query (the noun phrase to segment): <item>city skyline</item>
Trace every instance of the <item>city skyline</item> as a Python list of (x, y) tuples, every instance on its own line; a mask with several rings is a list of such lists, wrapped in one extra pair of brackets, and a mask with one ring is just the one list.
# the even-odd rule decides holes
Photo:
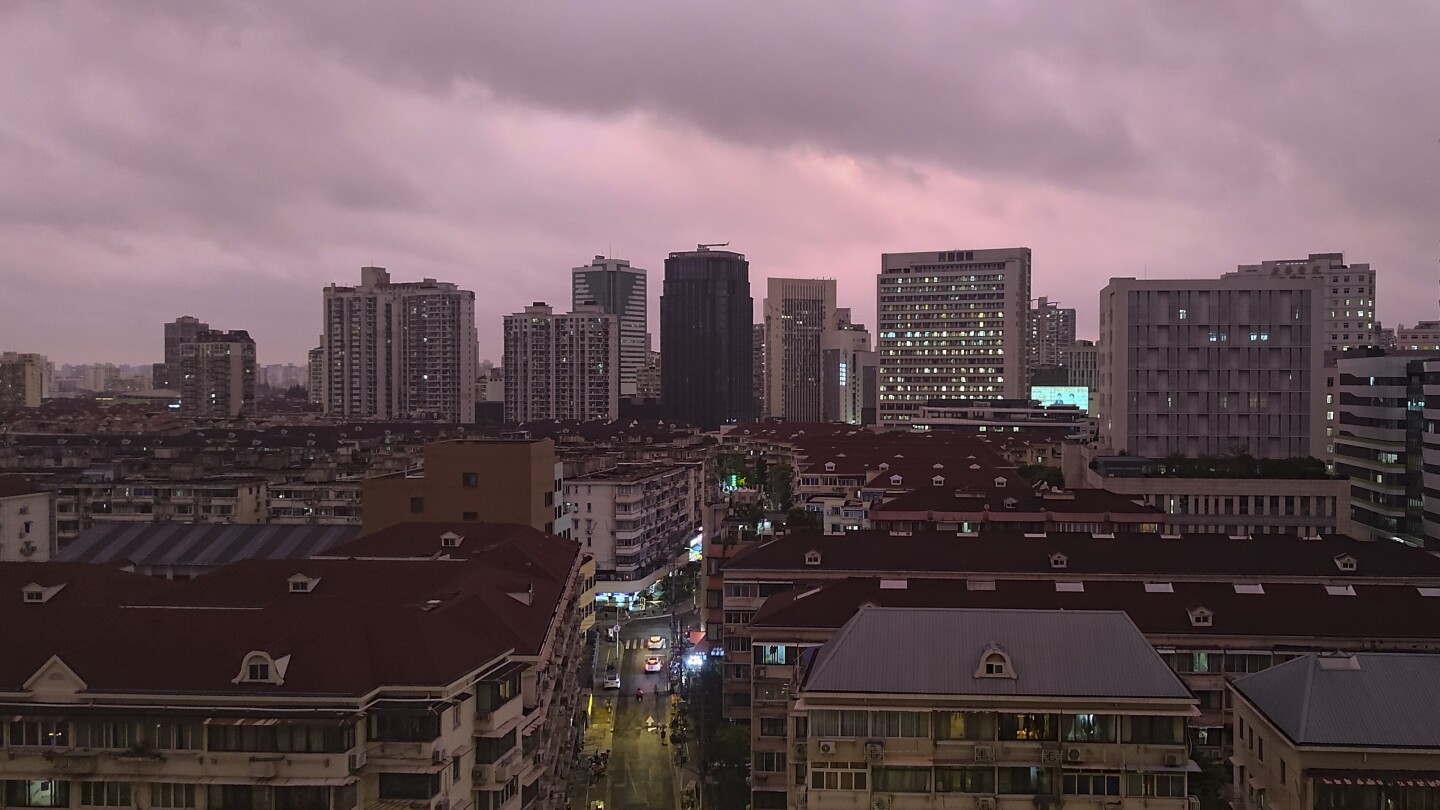
[[(1111, 277), (1210, 278), (1254, 262), (1334, 251), (1375, 268), (1379, 320), (1390, 327), (1436, 318), (1435, 176), (1440, 112), (1417, 102), (1440, 59), (1428, 45), (1440, 31), (1440, 9), (1417, 5), (1382, 16), (1360, 7), (1166, 7), (1121, 2), (1088, 9), (919, 5), (905, 13), (879, 8), (839, 17), (752, 7), (679, 9), (661, 19), (636, 8), (568, 8), (562, 22), (546, 7), (483, 11), (457, 5), (423, 19), (389, 16), (379, 4), (338, 10), (277, 5), (129, 10), (19, 2), (0, 11), (0, 61), (17, 80), (0, 92), (7, 128), (0, 145), (11, 181), (0, 193), (0, 236), (8, 246), (7, 295), (0, 299), (0, 343), (62, 363), (160, 361), (154, 325), (188, 314), (249, 329), (262, 362), (303, 363), (321, 320), (321, 287), (373, 263), (407, 278), (440, 277), (476, 292), (481, 357), (499, 358), (502, 316), (536, 300), (565, 301), (570, 269), (598, 252), (657, 269), (668, 252), (702, 241), (728, 241), (751, 259), (753, 286), (771, 277), (837, 278), (840, 304), (862, 323), (875, 324), (874, 278), (881, 253), (1024, 244), (1034, 249), (1034, 292), (1077, 308), (1078, 336), (1095, 338), (1099, 291)], [(748, 43), (743, 65), (700, 45), (711, 33)], [(647, 58), (607, 59), (589, 45), (595, 37), (640, 46)], [(650, 291), (650, 332), (658, 336), (658, 290)], [(954, 47), (955, 32), (995, 46)]]

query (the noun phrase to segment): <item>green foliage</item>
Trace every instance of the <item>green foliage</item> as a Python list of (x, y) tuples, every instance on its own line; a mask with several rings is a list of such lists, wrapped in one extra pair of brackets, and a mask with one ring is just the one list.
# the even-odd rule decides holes
[(819, 528), (824, 524), (820, 515), (798, 506), (788, 510), (786, 514), (786, 530), (792, 530), (804, 528)]
[(793, 502), (793, 486), (794, 470), (787, 464), (776, 464), (767, 468), (766, 475), (766, 493), (772, 503), (778, 508), (788, 509)]
[(1163, 474), (1181, 478), (1274, 479), (1299, 479), (1316, 480), (1329, 478), (1323, 462), (1317, 459), (1308, 457), (1296, 457), (1281, 459), (1257, 459), (1245, 453), (1237, 453), (1227, 456), (1202, 456), (1191, 458), (1176, 454), (1168, 457), (1163, 462)]
[(750, 735), (747, 727), (740, 724), (722, 721), (716, 729), (708, 754), (711, 760), (723, 767), (740, 768), (747, 764), (750, 758)]
[(1053, 488), (1064, 488), (1064, 477), (1062, 472), (1058, 467), (1040, 464), (1029, 464), (1019, 468), (1018, 473), (1023, 479), (1033, 487), (1043, 481)]
[(1228, 806), (1222, 797), (1222, 788), (1230, 781), (1223, 763), (1198, 755), (1194, 757), (1199, 768), (1198, 772), (1190, 775), (1188, 782), (1191, 793), (1198, 798), (1201, 810), (1223, 810)]

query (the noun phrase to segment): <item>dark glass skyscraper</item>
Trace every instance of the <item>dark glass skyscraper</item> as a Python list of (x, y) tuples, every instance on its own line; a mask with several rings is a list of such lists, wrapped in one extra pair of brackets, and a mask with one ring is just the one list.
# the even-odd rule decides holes
[(724, 423), (752, 421), (758, 412), (753, 392), (752, 361), (753, 304), (749, 288), (748, 263), (742, 254), (699, 247), (696, 251), (671, 253), (666, 260), (661, 305), (662, 402), (667, 419), (712, 431)]

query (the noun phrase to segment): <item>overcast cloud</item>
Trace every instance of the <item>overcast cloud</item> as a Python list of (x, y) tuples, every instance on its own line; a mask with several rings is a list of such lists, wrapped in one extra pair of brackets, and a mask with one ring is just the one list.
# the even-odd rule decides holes
[(568, 308), (568, 268), (608, 252), (651, 270), (654, 322), (665, 253), (722, 240), (750, 256), (757, 306), (766, 276), (834, 276), (859, 321), (873, 324), (880, 252), (1027, 245), (1034, 249), (1034, 292), (1078, 308), (1081, 336), (1094, 336), (1098, 292), (1110, 276), (1213, 276), (1242, 263), (1338, 250), (1379, 270), (1378, 315), (1387, 326), (1436, 318), (1440, 215), (1440, 4), (1424, 2), (993, 2), (517, 3), (433, 2), (85, 3), (9, 1), (0, 17), (0, 349), (45, 352), (58, 362), (149, 362), (160, 355), (160, 323), (185, 313), (256, 336), (261, 362), (301, 362), (320, 329), (321, 286), (356, 281), (361, 264), (383, 264), (398, 278), (440, 277), (477, 291), (481, 356), (499, 360), (499, 318), (537, 299)]

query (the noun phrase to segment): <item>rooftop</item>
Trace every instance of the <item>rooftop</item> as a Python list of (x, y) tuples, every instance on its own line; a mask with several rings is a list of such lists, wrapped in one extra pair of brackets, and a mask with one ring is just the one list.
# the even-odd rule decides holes
[(15, 475), (0, 476), (0, 498), (4, 498), (35, 494), (39, 491), (22, 477)]
[(1235, 681), (1233, 688), (1297, 745), (1402, 748), (1440, 748), (1440, 695), (1434, 688), (1440, 681), (1440, 654), (1360, 653), (1352, 655), (1307, 655)]
[(158, 566), (194, 567), (199, 566), (220, 566), (247, 559), (304, 559), (356, 538), (360, 531), (359, 526), (206, 524), (167, 522), (98, 522), (68, 543), (54, 559), (59, 562), (130, 564), (143, 567)]
[[(1194, 701), (1187, 689), (1123, 612), (906, 608), (862, 608), (816, 655), (802, 685), (802, 692), (847, 692), (919, 695), (1143, 698)], [(983, 663), (993, 651), (1006, 657), (1006, 676), (991, 677), (984, 674)]]

